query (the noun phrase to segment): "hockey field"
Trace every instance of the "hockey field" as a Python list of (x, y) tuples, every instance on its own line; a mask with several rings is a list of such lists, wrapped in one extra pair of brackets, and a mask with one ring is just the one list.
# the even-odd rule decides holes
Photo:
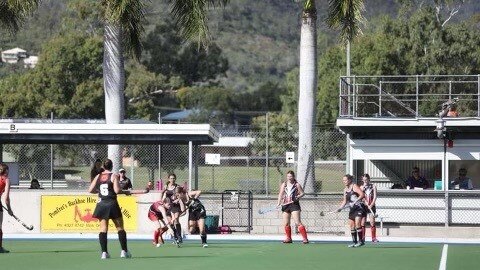
[(360, 248), (347, 248), (347, 242), (313, 242), (307, 245), (299, 243), (283, 244), (276, 241), (231, 241), (211, 240), (208, 248), (202, 248), (197, 240), (186, 240), (179, 249), (170, 242), (156, 249), (148, 240), (129, 240), (128, 246), (133, 257), (129, 259), (120, 258), (120, 250), (118, 241), (111, 239), (107, 245), (112, 258), (101, 261), (98, 240), (49, 240), (27, 239), (6, 239), (3, 246), (11, 251), (0, 255), (1, 270), (15, 270), (98, 269), (132, 270), (149, 269), (184, 269), (192, 270), (203, 269), (207, 270), (222, 269), (228, 270), (303, 269), (366, 269), (371, 270), (390, 269), (445, 269), (454, 270), (477, 269), (480, 264), (480, 246), (475, 244), (455, 244), (389, 243), (367, 244)]

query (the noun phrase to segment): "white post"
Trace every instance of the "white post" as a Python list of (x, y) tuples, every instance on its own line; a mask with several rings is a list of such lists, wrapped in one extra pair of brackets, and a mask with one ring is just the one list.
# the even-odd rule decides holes
[[(53, 155), (54, 153), (53, 148), (53, 144), (50, 144), (50, 159), (51, 159), (50, 163), (50, 167), (51, 171), (50, 170), (51, 189), (55, 188), (54, 187), (53, 185), (53, 181), (54, 159)], [(51, 123), (53, 123), (54, 119), (54, 114), (55, 113), (51, 112)]]
[(192, 141), (189, 141), (188, 146), (189, 146), (188, 163), (189, 168), (188, 181), (189, 185), (188, 189), (191, 190), (192, 188), (192, 184), (193, 166), (193, 145)]
[(267, 111), (265, 118), (266, 116), (266, 153), (265, 175), (265, 193), (268, 198), (269, 188), (269, 121), (268, 117), (269, 115)]
[[(159, 144), (158, 147), (158, 179), (161, 179), (162, 175), (161, 174), (161, 144)], [(158, 113), (158, 120), (159, 124), (162, 124), (161, 115), (161, 113)]]

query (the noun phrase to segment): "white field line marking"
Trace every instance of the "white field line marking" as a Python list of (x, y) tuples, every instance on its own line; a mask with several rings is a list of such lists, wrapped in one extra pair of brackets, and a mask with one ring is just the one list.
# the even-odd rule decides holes
[(439, 270), (446, 270), (447, 257), (448, 251), (448, 244), (444, 244), (442, 251), (442, 255), (440, 263)]

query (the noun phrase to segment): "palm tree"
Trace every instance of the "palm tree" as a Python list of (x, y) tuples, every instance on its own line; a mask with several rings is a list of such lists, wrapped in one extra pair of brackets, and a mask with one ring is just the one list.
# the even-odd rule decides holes
[[(125, 81), (124, 58), (124, 49), (134, 54), (137, 59), (139, 58), (141, 51), (140, 37), (143, 32), (143, 24), (145, 20), (145, 7), (142, 0), (102, 0), (104, 27), (104, 59), (103, 66), (104, 76), (105, 108), (106, 124), (118, 124), (123, 123), (124, 115), (124, 93)], [(189, 39), (196, 39), (200, 44), (207, 45), (209, 40), (206, 14), (209, 8), (226, 5), (229, 0), (171, 0), (171, 12), (181, 28), (185, 37)], [(108, 157), (113, 161), (115, 172), (121, 164), (121, 153), (119, 145), (108, 145)]]
[(314, 193), (314, 189), (315, 175), (314, 158), (312, 150), (313, 138), (313, 132), (315, 117), (315, 95), (317, 87), (317, 42), (316, 23), (317, 17), (315, 4), (315, 0), (306, 0), (303, 7), (301, 27), (300, 54), (299, 89), (298, 114), (298, 132), (299, 136), (298, 147), (297, 176), (306, 193)]
[(14, 34), (19, 29), (20, 25), (31, 12), (37, 8), (39, 0), (25, 0), (21, 1), (7, 0), (2, 0), (0, 3), (0, 28), (4, 28)]
[(340, 29), (340, 38), (342, 42), (346, 47), (347, 59), (347, 76), (350, 76), (350, 45), (354, 38), (362, 34), (362, 29), (361, 31), (360, 25), (364, 23), (365, 19), (362, 13), (365, 9), (364, 0), (329, 0), (329, 7), (327, 21), (328, 26), (336, 29)]
[[(346, 66), (347, 84), (350, 85), (351, 67), (350, 62), (350, 45), (354, 38), (363, 33), (362, 32), (360, 25), (364, 23), (365, 19), (362, 14), (365, 9), (364, 4), (364, 0), (329, 0), (329, 7), (327, 20), (327, 24), (332, 28), (340, 29), (340, 38), (342, 42), (346, 47)], [(350, 138), (349, 134), (347, 134), (347, 164), (351, 164), (350, 157), (350, 147), (348, 147), (348, 142)], [(350, 169), (347, 165), (347, 173), (352, 173)]]

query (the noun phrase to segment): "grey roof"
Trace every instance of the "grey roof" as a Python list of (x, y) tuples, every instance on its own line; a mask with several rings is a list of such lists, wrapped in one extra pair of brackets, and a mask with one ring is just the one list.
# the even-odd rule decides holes
[(214, 128), (207, 124), (126, 124), (80, 123), (30, 123), (4, 122), (0, 121), (0, 143), (21, 144), (127, 144), (186, 144), (191, 141), (194, 144), (210, 144), (218, 140), (219, 134)]

